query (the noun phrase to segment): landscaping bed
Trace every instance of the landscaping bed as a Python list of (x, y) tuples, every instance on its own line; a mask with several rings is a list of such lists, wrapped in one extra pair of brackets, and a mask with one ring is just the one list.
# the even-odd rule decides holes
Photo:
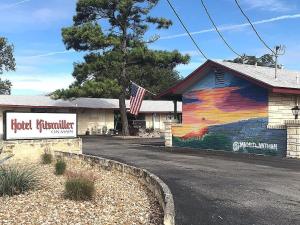
[(79, 201), (67, 199), (65, 195), (65, 191), (66, 175), (54, 175), (54, 163), (47, 165), (37, 164), (33, 165), (40, 181), (36, 188), (17, 195), (0, 197), (0, 212), (1, 224), (5, 225), (10, 224), (30, 224), (34, 225), (41, 224), (80, 224), (84, 225), (91, 224), (116, 224), (118, 225), (151, 224), (155, 225), (163, 223), (163, 214), (158, 202), (151, 192), (144, 186), (133, 176), (115, 171), (109, 171), (78, 164), (71, 161), (66, 161), (67, 167), (67, 172), (86, 174), (87, 177), (93, 177), (95, 188), (95, 193), (92, 199)]

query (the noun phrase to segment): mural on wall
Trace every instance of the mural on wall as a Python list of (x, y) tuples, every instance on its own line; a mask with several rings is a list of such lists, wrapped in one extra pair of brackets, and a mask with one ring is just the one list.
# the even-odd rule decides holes
[(286, 147), (286, 131), (282, 130), (273, 130), (267, 129), (268, 118), (268, 91), (247, 81), (225, 73), (222, 78), (221, 82), (217, 80), (214, 73), (210, 73), (198, 83), (189, 89), (183, 96), (183, 127), (172, 127), (173, 140), (173, 144), (179, 146), (198, 147), (196, 148), (221, 150), (272, 155), (283, 155)]

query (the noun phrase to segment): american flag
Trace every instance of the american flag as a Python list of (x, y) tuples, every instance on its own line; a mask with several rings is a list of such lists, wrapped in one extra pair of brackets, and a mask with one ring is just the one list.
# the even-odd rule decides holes
[(131, 87), (130, 105), (130, 113), (134, 115), (138, 115), (141, 107), (142, 102), (146, 92), (146, 89), (143, 88), (139, 86), (132, 82)]

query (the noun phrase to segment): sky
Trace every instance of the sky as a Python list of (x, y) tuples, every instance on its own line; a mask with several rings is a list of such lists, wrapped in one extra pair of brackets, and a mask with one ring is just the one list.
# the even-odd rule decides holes
[[(67, 88), (73, 81), (72, 74), (74, 62), (81, 62), (85, 52), (66, 51), (61, 35), (61, 28), (72, 26), (72, 18), (75, 14), (76, 0), (53, 0), (49, 1), (39, 0), (0, 0), (0, 35), (5, 37), (14, 45), (17, 68), (15, 72), (6, 72), (0, 76), (11, 80), (13, 85), (12, 90), (12, 95), (43, 95), (60, 88)], [(300, 1), (296, 0), (239, 0), (242, 7), (254, 23), (258, 31), (269, 46), (286, 45), (286, 52), (279, 59), (286, 69), (300, 70), (300, 43), (299, 39), (300, 31)], [(259, 56), (270, 52), (261, 43), (235, 4), (234, 0), (205, 0), (208, 9), (225, 38), (238, 53)], [(192, 33), (196, 41), (200, 47), (210, 59), (217, 60), (232, 59), (236, 57), (224, 44), (213, 28), (199, 0), (171, 0), (185, 24)], [(160, 50), (178, 50), (182, 53), (191, 55), (191, 62), (187, 65), (181, 65), (176, 68), (182, 76), (186, 76), (206, 61), (197, 50), (187, 35), (165, 0), (161, 0), (156, 8), (150, 13), (154, 16), (162, 16), (173, 20), (173, 26), (166, 30), (149, 30), (147, 36), (158, 34), (161, 38), (156, 42), (150, 45), (150, 48)]]

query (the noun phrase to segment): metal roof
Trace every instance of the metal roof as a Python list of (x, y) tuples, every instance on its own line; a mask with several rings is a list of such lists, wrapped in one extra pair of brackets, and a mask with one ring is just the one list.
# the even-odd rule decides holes
[(297, 84), (297, 78), (300, 82), (300, 71), (291, 71), (283, 69), (278, 69), (277, 72), (277, 79), (275, 79), (275, 70), (274, 68), (242, 64), (235, 63), (220, 61), (214, 61), (218, 64), (233, 70), (257, 80), (269, 85), (273, 87), (290, 88), (300, 89), (300, 83), (298, 82)]
[(228, 71), (235, 75), (248, 80), (271, 91), (275, 93), (279, 93), (300, 94), (300, 71), (291, 71), (283, 69), (278, 69), (277, 77), (275, 80), (275, 69), (273, 68), (252, 65), (240, 64), (228, 62), (207, 60), (206, 62), (199, 67), (188, 76), (180, 82), (171, 87), (157, 96), (157, 98), (172, 99), (181, 99), (181, 95), (192, 85), (199, 81), (203, 76), (207, 75), (209, 70), (213, 68), (220, 68)]
[[(69, 100), (61, 100), (63, 99), (55, 100), (47, 96), (22, 96), (4, 95), (0, 95), (0, 106), (12, 107), (49, 108), (78, 108), (101, 109), (110, 109), (119, 110), (119, 99), (94, 98), (80, 98)], [(174, 106), (172, 101), (162, 101), (144, 100), (141, 107), (141, 112), (173, 112)], [(177, 102), (178, 113), (182, 111), (182, 106), (181, 102)], [(129, 108), (129, 100), (126, 100), (126, 107)]]

